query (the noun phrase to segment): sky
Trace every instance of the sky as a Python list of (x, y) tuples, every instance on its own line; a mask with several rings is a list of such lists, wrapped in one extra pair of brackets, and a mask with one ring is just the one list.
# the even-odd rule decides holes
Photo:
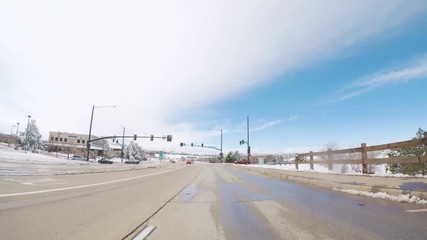
[(95, 108), (92, 133), (97, 136), (121, 135), (124, 127), (127, 135), (156, 136), (173, 135), (173, 141), (139, 139), (137, 143), (144, 148), (177, 152), (217, 154), (215, 150), (204, 148), (179, 147), (181, 142), (220, 148), (220, 133), (222, 128), (224, 152), (233, 151), (246, 152), (246, 146), (238, 144), (240, 140), (247, 140), (247, 117), (249, 117), (249, 134), (252, 153), (295, 153), (321, 149), (333, 141), (340, 148), (359, 146), (362, 142), (371, 145), (406, 140), (414, 137), (419, 127), (427, 131), (427, 2), (419, 0), (407, 1), (392, 0), (364, 1), (275, 1), (271, 0), (261, 1), (190, 1), (23, 1), (0, 1), (0, 132), (8, 134), (16, 131), (16, 123), (20, 123), (19, 131), (23, 131), (30, 115), (36, 122), (43, 139), (47, 139), (49, 131), (88, 133), (92, 106), (117, 106), (113, 108)]

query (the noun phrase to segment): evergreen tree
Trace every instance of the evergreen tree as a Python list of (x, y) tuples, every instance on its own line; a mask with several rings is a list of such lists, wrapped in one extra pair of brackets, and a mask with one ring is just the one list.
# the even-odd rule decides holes
[(226, 163), (233, 163), (238, 160), (240, 159), (240, 154), (237, 150), (236, 152), (232, 153), (234, 152), (229, 152), (226, 157), (225, 160)]
[(32, 119), (25, 130), (21, 135), (21, 141), (25, 148), (25, 149), (30, 150), (34, 150), (38, 149), (42, 147), (41, 137), (42, 137), (40, 133), (36, 124), (36, 120)]
[[(427, 171), (427, 165), (420, 163), (409, 163), (407, 164), (403, 163), (395, 163), (391, 164), (388, 164), (388, 168), (393, 174), (398, 173), (413, 175), (419, 174), (426, 175)], [(394, 149), (387, 155), (390, 157), (395, 157), (416, 156), (421, 156), (426, 153), (426, 145), (420, 145), (418, 146), (407, 147)], [(425, 131), (419, 128), (414, 139), (419, 139), (423, 138)]]

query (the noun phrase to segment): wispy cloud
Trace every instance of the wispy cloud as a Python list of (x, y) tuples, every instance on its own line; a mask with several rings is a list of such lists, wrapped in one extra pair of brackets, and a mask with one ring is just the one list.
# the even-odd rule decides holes
[(294, 121), (299, 119), (301, 117), (297, 114), (293, 114), (295, 115), (292, 115), (285, 120), (289, 121)]
[(276, 125), (281, 123), (283, 121), (281, 120), (276, 120), (272, 121), (265, 123), (258, 127), (251, 129), (250, 130), (251, 132), (255, 132), (264, 130), (272, 127)]
[(337, 102), (349, 99), (356, 97), (373, 89), (383, 86), (393, 84), (403, 83), (414, 80), (422, 78), (427, 78), (427, 56), (410, 64), (406, 67), (399, 69), (386, 71), (382, 71), (362, 78), (339, 92), (347, 92), (336, 99), (332, 102)]

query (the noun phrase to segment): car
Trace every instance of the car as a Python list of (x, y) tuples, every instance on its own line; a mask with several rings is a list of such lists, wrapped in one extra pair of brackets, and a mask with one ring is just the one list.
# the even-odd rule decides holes
[(175, 160), (171, 159), (173, 160), (170, 160), (170, 163), (175, 163)]
[(129, 160), (125, 161), (125, 164), (138, 164), (141, 162), (138, 160)]
[(85, 160), (83, 156), (77, 155), (73, 155), (72, 160)]
[(114, 162), (106, 158), (101, 158), (103, 159), (98, 160), (98, 163), (103, 164), (111, 164)]
[(191, 160), (187, 160), (186, 163), (187, 164), (192, 164), (192, 161)]
[(235, 161), (235, 164), (250, 164), (250, 161), (247, 159), (242, 159)]

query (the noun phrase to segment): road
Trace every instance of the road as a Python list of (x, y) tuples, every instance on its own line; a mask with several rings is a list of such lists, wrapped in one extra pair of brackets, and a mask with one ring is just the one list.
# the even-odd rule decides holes
[(87, 174), (48, 176), (18, 176), (0, 177), (0, 231), (3, 239), (130, 239), (146, 226), (156, 227), (147, 239), (267, 239), (425, 239), (427, 235), (425, 205), (405, 204), (350, 195), (253, 174), (229, 166), (202, 164), (185, 165), (178, 164), (165, 164), (161, 167), (128, 171)]

